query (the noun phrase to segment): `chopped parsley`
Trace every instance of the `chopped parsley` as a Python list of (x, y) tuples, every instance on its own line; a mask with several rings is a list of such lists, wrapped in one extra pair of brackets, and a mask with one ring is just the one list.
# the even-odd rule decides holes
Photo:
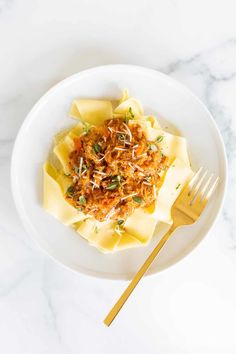
[(88, 169), (86, 165), (84, 164), (82, 164), (82, 171), (86, 171)]
[(112, 182), (120, 182), (121, 180), (121, 176), (119, 175), (117, 175), (112, 178)]
[(122, 233), (125, 232), (122, 226), (124, 224), (124, 220), (123, 219), (119, 219), (121, 220), (118, 220), (116, 224), (115, 229), (114, 229), (117, 234), (121, 236)]
[(159, 135), (156, 139), (156, 140), (159, 144), (162, 140), (163, 142), (164, 136), (163, 135)]
[(125, 115), (124, 121), (127, 125), (128, 123), (130, 118), (128, 116), (126, 112)]
[(124, 121), (127, 125), (129, 121), (129, 120), (133, 119), (135, 116), (133, 112), (131, 107), (129, 107), (128, 112), (125, 113), (125, 116)]
[(117, 136), (120, 141), (123, 142), (127, 140), (127, 135), (124, 133), (118, 133)]
[(83, 205), (86, 204), (86, 199), (82, 194), (79, 198), (79, 203)]
[(84, 125), (83, 129), (86, 135), (87, 134), (88, 134), (91, 128), (91, 127), (88, 123), (84, 122), (81, 123)]
[(74, 186), (69, 186), (67, 189), (66, 193), (70, 195), (72, 195), (74, 192)]
[(181, 185), (180, 183), (176, 186), (176, 190), (178, 190)]
[(82, 164), (82, 166), (81, 171), (80, 171), (80, 167), (76, 166), (74, 168), (75, 173), (78, 175), (80, 174), (80, 172), (87, 171), (88, 168), (87, 167), (85, 164)]
[(131, 107), (129, 107), (129, 113), (132, 118), (134, 118), (135, 117)]
[(96, 143), (93, 145), (93, 149), (95, 153), (100, 153), (102, 149), (100, 145)]
[(143, 199), (142, 198), (138, 196), (134, 196), (133, 199), (133, 201), (139, 204), (142, 204), (143, 203)]
[(117, 188), (119, 183), (116, 181), (115, 181), (111, 183), (105, 188), (108, 190), (113, 190)]

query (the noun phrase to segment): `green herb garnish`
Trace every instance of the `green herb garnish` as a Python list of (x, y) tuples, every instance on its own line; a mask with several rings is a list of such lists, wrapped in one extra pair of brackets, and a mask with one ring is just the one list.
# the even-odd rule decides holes
[(134, 118), (135, 117), (131, 107), (129, 107), (129, 112), (131, 117)]
[[(76, 173), (77, 174), (81, 173), (80, 172), (80, 169), (77, 165), (76, 167), (75, 165), (74, 170)], [(87, 170), (87, 166), (84, 164), (82, 164), (82, 169), (81, 170), (82, 172)]]
[(129, 107), (128, 112), (125, 112), (125, 116), (124, 121), (127, 125), (129, 121), (129, 120), (133, 119), (135, 116), (133, 112), (131, 107)]
[(181, 186), (180, 182), (176, 187), (176, 190), (179, 189), (180, 185)]
[(124, 224), (124, 220), (122, 219), (118, 220), (117, 222), (114, 230), (120, 235), (124, 232), (124, 228), (123, 230), (122, 225)]
[(119, 175), (117, 175), (112, 178), (112, 182), (120, 182), (121, 180), (121, 176)]
[(124, 121), (127, 125), (128, 123), (130, 118), (128, 116), (126, 112), (125, 114)]
[(128, 136), (124, 133), (118, 133), (117, 136), (119, 140), (123, 142), (126, 141), (127, 137)]
[(138, 196), (134, 196), (133, 198), (134, 202), (139, 203), (137, 204), (142, 204), (143, 203), (143, 199), (142, 198)]
[(157, 146), (154, 144), (150, 144), (149, 149), (155, 152), (158, 150)]
[(162, 141), (164, 138), (164, 136), (160, 135), (159, 135), (156, 140), (158, 143)]
[(79, 197), (79, 203), (83, 205), (86, 204), (86, 199), (83, 195)]
[(118, 182), (113, 182), (109, 184), (106, 188), (108, 190), (113, 190), (117, 188), (118, 186)]
[(67, 189), (66, 193), (70, 195), (72, 195), (74, 192), (74, 186), (69, 186)]
[(93, 149), (95, 153), (100, 153), (102, 149), (100, 145), (96, 143), (93, 145)]
[(83, 127), (85, 134), (88, 134), (91, 128), (91, 127), (88, 123), (84, 122), (81, 123), (85, 126)]

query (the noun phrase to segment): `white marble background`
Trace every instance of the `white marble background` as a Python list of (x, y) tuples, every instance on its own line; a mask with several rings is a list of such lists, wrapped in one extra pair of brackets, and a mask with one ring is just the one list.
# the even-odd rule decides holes
[[(184, 354), (236, 353), (236, 285), (235, 281), (236, 261), (235, 205), (236, 187), (236, 2), (228, 0), (121, 0), (117, 2), (105, 0), (0, 0), (0, 354), (83, 354), (87, 353)], [(124, 282), (99, 280), (73, 273), (54, 263), (37, 248), (26, 234), (17, 215), (13, 202), (9, 179), (11, 151), (16, 134), (26, 114), (42, 94), (54, 84), (69, 75), (88, 67), (111, 63), (126, 63), (143, 65), (168, 73), (185, 84), (203, 100), (213, 114), (225, 141), (229, 162), (229, 187), (224, 209), (214, 228), (198, 249), (183, 261), (167, 271), (144, 280), (109, 330), (101, 323), (105, 314), (125, 286)]]

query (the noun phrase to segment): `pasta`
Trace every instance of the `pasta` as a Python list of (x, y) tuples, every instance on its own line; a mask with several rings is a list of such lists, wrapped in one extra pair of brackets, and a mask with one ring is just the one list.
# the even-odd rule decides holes
[[(157, 223), (161, 222), (172, 224), (171, 208), (177, 197), (192, 174), (187, 149), (186, 139), (166, 132), (159, 125), (155, 117), (145, 115), (141, 103), (128, 95), (128, 91), (124, 90), (120, 101), (113, 111), (111, 101), (87, 99), (73, 100), (69, 116), (80, 121), (75, 126), (57, 134), (54, 138), (54, 144), (53, 153), (44, 165), (44, 192), (43, 205), (46, 210), (64, 224), (70, 226), (93, 246), (106, 253), (147, 245), (153, 236)], [(103, 144), (107, 146), (92, 143), (94, 137), (99, 135), (105, 136)], [(118, 166), (122, 173), (108, 174), (110, 160), (113, 170)], [(117, 141), (123, 145), (116, 147)], [(147, 169), (151, 174), (147, 177)], [(82, 155), (82, 145), (84, 150)], [(88, 161), (92, 161), (90, 166)]]

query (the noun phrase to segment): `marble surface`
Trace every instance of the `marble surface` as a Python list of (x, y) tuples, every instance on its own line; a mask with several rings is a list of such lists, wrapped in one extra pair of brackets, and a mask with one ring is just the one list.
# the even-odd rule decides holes
[[(236, 286), (235, 281), (236, 259), (236, 227), (234, 202), (236, 195), (236, 40), (235, 1), (185, 0), (125, 0), (121, 0), (117, 3), (106, 0), (50, 0), (0, 0), (0, 206), (0, 354), (78, 354), (97, 353), (202, 354), (219, 353), (232, 354), (236, 352), (235, 328), (236, 324)], [(125, 282), (100, 280), (73, 273), (56, 264), (38, 249), (24, 231), (14, 206), (10, 185), (10, 161), (13, 144), (18, 130), (27, 113), (40, 96), (54, 84), (69, 75), (86, 68), (108, 63), (126, 63), (142, 65), (163, 71), (185, 84), (203, 100), (212, 113), (222, 133), (226, 146), (229, 163), (229, 184), (224, 209), (216, 224), (208, 236), (194, 252), (180, 263), (168, 270), (144, 280), (109, 330), (102, 323), (103, 317), (125, 286)]]

